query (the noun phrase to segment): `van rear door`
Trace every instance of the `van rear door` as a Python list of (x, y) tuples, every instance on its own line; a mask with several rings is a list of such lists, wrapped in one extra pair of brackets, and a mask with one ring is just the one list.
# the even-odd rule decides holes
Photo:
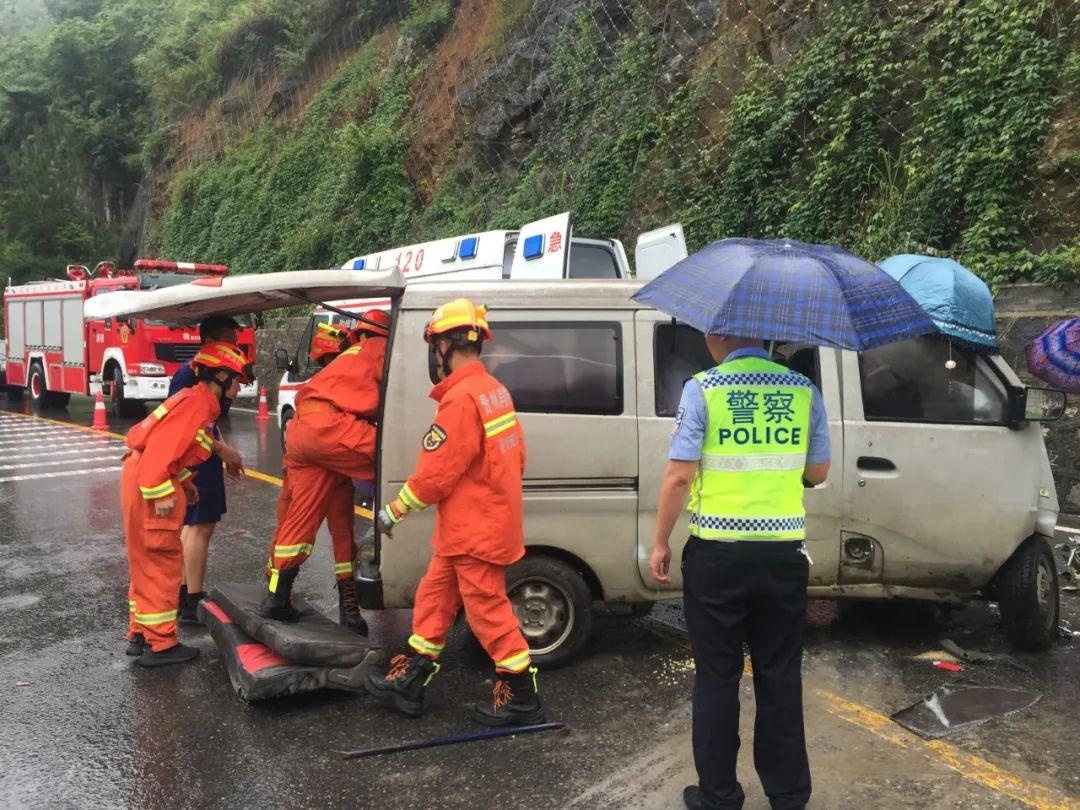
[(688, 255), (682, 227), (678, 222), (639, 235), (635, 250), (635, 276), (638, 280), (649, 281)]
[(559, 279), (567, 277), (571, 234), (571, 214), (567, 212), (530, 223), (522, 227), (518, 235), (510, 275), (512, 279)]

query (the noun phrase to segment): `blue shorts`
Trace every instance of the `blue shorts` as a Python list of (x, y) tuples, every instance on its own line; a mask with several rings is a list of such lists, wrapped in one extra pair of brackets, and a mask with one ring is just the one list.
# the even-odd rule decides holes
[(226, 512), (225, 479), (222, 459), (216, 455), (191, 470), (195, 475), (194, 482), (199, 494), (198, 503), (188, 506), (183, 525), (211, 524), (219, 522)]

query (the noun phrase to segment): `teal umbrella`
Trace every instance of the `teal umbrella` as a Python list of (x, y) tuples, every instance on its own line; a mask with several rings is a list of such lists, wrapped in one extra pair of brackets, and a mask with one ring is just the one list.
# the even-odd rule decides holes
[(880, 263), (881, 268), (900, 283), (928, 314), (939, 331), (965, 344), (981, 350), (998, 351), (992, 294), (987, 285), (970, 271), (952, 259), (909, 254), (901, 254), (889, 258)]

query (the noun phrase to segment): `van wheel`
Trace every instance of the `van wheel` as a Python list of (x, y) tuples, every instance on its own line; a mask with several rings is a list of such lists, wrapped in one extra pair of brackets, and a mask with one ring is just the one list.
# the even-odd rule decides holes
[(526, 557), (509, 567), (506, 572), (507, 590), (509, 598), (535, 662), (541, 667), (550, 669), (563, 665), (578, 651), (588, 638), (593, 624), (592, 595), (580, 572), (563, 561), (549, 557), (539, 555)]
[(282, 412), (281, 416), (280, 435), (280, 440), (282, 453), (284, 454), (286, 450), (286, 429), (293, 418), (294, 418), (295, 412), (292, 408), (285, 408)]
[(1013, 644), (1024, 650), (1043, 651), (1051, 648), (1057, 638), (1060, 606), (1056, 563), (1050, 543), (1042, 536), (1032, 536), (1024, 542), (998, 572), (993, 592), (999, 602), (1005, 634)]

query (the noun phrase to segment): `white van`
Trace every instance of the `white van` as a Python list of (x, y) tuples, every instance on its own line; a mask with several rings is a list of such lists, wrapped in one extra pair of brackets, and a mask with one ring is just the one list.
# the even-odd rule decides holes
[[(380, 501), (394, 496), (416, 462), (418, 442), (433, 414), (423, 329), (434, 307), (462, 294), (488, 306), (494, 339), (481, 358), (512, 393), (528, 444), (525, 495), (526, 557), (507, 571), (508, 593), (538, 660), (548, 666), (564, 661), (586, 643), (596, 602), (640, 604), (679, 596), (679, 567), (672, 566), (672, 585), (658, 589), (647, 573), (659, 486), (681, 385), (686, 377), (712, 364), (700, 334), (630, 300), (639, 281), (443, 282), (407, 286), (397, 269), (371, 272), (312, 271), (228, 278), (216, 292), (193, 285), (144, 294), (120, 308), (107, 296), (93, 316), (147, 313), (193, 321), (213, 312), (230, 314), (328, 297), (389, 298), (394, 312), (379, 440), (378, 483)], [(827, 482), (806, 492), (811, 597), (872, 599), (907, 598), (957, 604), (981, 597), (998, 600), (1009, 636), (1021, 647), (1046, 649), (1056, 636), (1058, 608), (1056, 568), (1050, 545), (1058, 509), (1048, 458), (1036, 419), (1057, 418), (1065, 403), (1061, 393), (1025, 388), (1001, 357), (983, 357), (953, 346), (954, 369), (946, 370), (948, 344), (937, 338), (923, 338), (860, 353), (784, 345), (780, 356), (819, 385), (830, 419), (833, 467)], [(377, 552), (382, 581), (360, 589), (366, 609), (409, 607), (427, 562), (434, 509), (410, 518)]]
[[(398, 268), (407, 284), (452, 279), (466, 281), (511, 279), (516, 280), (595, 279), (618, 280), (632, 277), (624, 245), (617, 239), (597, 239), (572, 236), (572, 214), (566, 212), (529, 223), (517, 230), (497, 230), (446, 238), (355, 257), (343, 264), (341, 269), (371, 271)], [(296, 394), (319, 368), (309, 360), (308, 350), (318, 323), (341, 324), (350, 329), (357, 324), (354, 315), (389, 306), (389, 299), (334, 301), (315, 308), (291, 358), (287, 350), (279, 348), (275, 354), (276, 366), (282, 373), (276, 405), (282, 448), (287, 424), (294, 417)], [(636, 278), (650, 280), (687, 255), (682, 225), (675, 223), (639, 235), (635, 249)]]

